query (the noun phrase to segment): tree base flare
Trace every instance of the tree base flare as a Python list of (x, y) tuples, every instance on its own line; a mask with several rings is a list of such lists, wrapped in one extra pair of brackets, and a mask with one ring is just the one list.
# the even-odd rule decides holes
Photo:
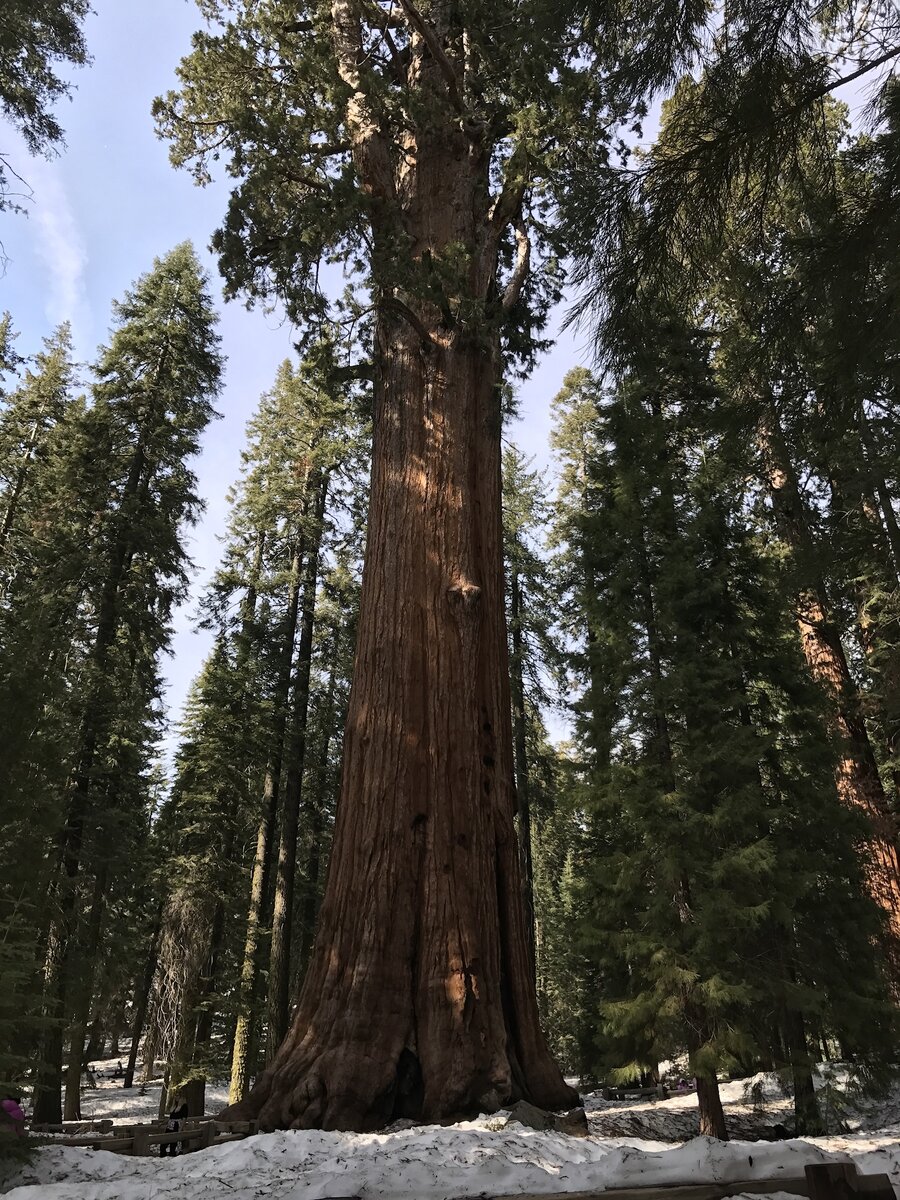
[(416, 1055), (404, 1047), (392, 1066), (384, 1059), (375, 1062), (371, 1046), (366, 1054), (349, 1048), (326, 1050), (304, 1063), (303, 1057), (284, 1053), (291, 1040), (290, 1036), (272, 1067), (263, 1072), (245, 1100), (228, 1106), (219, 1115), (219, 1119), (233, 1121), (255, 1120), (264, 1133), (280, 1129), (319, 1129), (372, 1132), (403, 1118), (423, 1124), (448, 1124), (508, 1108), (523, 1100), (546, 1110), (561, 1112), (579, 1103), (578, 1093), (563, 1081), (548, 1054), (545, 1079), (533, 1085), (527, 1094), (513, 1080), (513, 1073), (473, 1076), (466, 1087), (454, 1080), (452, 1070), (429, 1088)]

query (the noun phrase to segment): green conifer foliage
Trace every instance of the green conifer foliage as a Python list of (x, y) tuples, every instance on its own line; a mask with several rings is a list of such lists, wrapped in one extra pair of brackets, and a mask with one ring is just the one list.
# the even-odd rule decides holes
[[(22, 135), (31, 153), (46, 153), (63, 139), (63, 131), (52, 111), (54, 103), (70, 93), (71, 86), (59, 73), (59, 64), (83, 65), (89, 60), (81, 26), (90, 9), (89, 0), (5, 0), (0, 28), (0, 112)], [(15, 190), (9, 176), (19, 178), (4, 156), (0, 154), (0, 210), (19, 207), (9, 193)]]
[[(63, 325), (45, 343), (45, 349), (35, 356), (33, 368), (26, 369), (19, 386), (4, 399), (0, 427), (0, 558), (2, 578), (8, 582), (14, 574), (17, 552), (15, 533), (16, 522), (23, 523), (22, 509), (28, 507), (29, 485), (40, 472), (41, 460), (50, 452), (54, 431), (63, 417), (71, 399), (75, 382), (69, 325)], [(27, 548), (23, 546), (18, 552), (27, 556)]]
[[(54, 794), (62, 816), (55, 833), (45, 976), (45, 1012), (53, 1022), (44, 1041), (35, 1110), (41, 1118), (58, 1119), (62, 1051), (60, 1017), (72, 1020), (76, 1043), (87, 1022), (92, 990), (78, 977), (77, 964), (85, 962), (90, 970), (101, 933), (105, 892), (113, 868), (106, 860), (109, 845), (120, 850), (116, 869), (127, 866), (128, 842), (104, 824), (117, 811), (123, 822), (144, 825), (148, 791), (139, 781), (146, 771), (158, 717), (158, 656), (167, 644), (172, 607), (185, 595), (187, 558), (183, 543), (184, 529), (200, 511), (189, 461), (210, 418), (222, 368), (211, 301), (194, 252), (186, 243), (159, 261), (114, 308), (115, 324), (109, 345), (101, 351), (89, 405), (79, 412), (59, 456), (59, 480), (50, 522), (41, 527), (41, 556), (28, 580), (16, 580), (17, 595), (27, 602), (29, 588), (45, 591), (49, 580), (60, 580), (51, 595), (53, 605), (68, 605), (70, 643), (50, 665), (53, 679), (63, 685), (70, 703), (66, 752), (57, 762), (66, 785)], [(66, 1110), (76, 1110), (82, 1048), (73, 1044)], [(91, 954), (73, 955), (76, 938), (88, 936)], [(34, 613), (34, 604), (22, 603), (22, 611)]]
[[(601, 968), (601, 1069), (640, 1074), (686, 1044), (701, 1090), (701, 1130), (725, 1135), (714, 1092), (715, 1072), (726, 1066), (764, 1061), (793, 1069), (799, 1128), (814, 1131), (818, 1122), (809, 1075), (808, 1026), (828, 1026), (870, 1064), (877, 1058), (877, 1037), (893, 1037), (882, 967), (872, 942), (849, 936), (845, 921), (850, 910), (874, 938), (880, 916), (864, 893), (854, 846), (862, 830), (836, 801), (820, 697), (805, 677), (778, 564), (748, 520), (741, 435), (725, 421), (712, 376), (706, 338), (667, 317), (631, 348), (632, 368), (595, 408), (594, 508), (581, 519), (597, 549), (594, 600), (607, 646), (618, 656), (619, 705), (611, 724), (611, 762), (590, 781), (592, 862), (580, 886), (587, 945)], [(856, 962), (854, 981), (837, 989), (812, 952), (826, 925)], [(759, 1014), (777, 1011), (777, 1042)]]
[(562, 656), (552, 637), (553, 607), (551, 579), (538, 539), (546, 522), (546, 481), (514, 447), (506, 448), (503, 459), (503, 517), (511, 691), (518, 828), (521, 849), (523, 896), (528, 916), (533, 954), (535, 915), (533, 855), (536, 823), (541, 819), (540, 800), (550, 800), (540, 787), (542, 769), (548, 749), (541, 710), (549, 701), (549, 690), (555, 691), (553, 675), (559, 676)]
[[(72, 648), (77, 591), (56, 571), (44, 574), (51, 561), (58, 568), (72, 548), (66, 533), (57, 539), (64, 487), (64, 450), (80, 407), (72, 398), (73, 374), (67, 329), (61, 328), (3, 399), (0, 421), (0, 506), (4, 534), (0, 563), (0, 718), (4, 749), (0, 762), (0, 788), (4, 797), (4, 818), (0, 835), (0, 969), (9, 983), (4, 996), (4, 1016), (0, 1018), (0, 1074), (6, 1081), (29, 1065), (31, 1052), (40, 1023), (40, 987), (34, 972), (34, 951), (51, 870), (44, 850), (59, 826), (68, 750), (71, 744), (72, 710), (66, 682), (57, 666)], [(52, 542), (57, 559), (48, 556)]]

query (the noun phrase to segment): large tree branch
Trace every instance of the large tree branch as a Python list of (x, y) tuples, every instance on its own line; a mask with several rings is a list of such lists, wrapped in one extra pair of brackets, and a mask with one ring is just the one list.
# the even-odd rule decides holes
[(425, 20), (410, 0), (398, 0), (411, 28), (421, 36), (429, 52), (439, 68), (447, 84), (448, 94), (452, 105), (457, 112), (462, 113), (464, 109), (459, 91), (459, 79), (457, 71), (445, 53), (434, 30)]
[(351, 382), (362, 380), (372, 381), (374, 377), (374, 364), (369, 360), (343, 365), (337, 365), (331, 368), (329, 372), (330, 377), (338, 383)]
[(528, 182), (527, 173), (527, 154), (522, 145), (518, 143), (507, 162), (502, 187), (489, 211), (489, 220), (495, 237), (499, 238), (507, 227), (520, 217), (522, 203)]
[[(772, 111), (754, 134), (772, 129), (797, 116), (804, 110), (833, 91), (862, 77), (900, 55), (900, 45), (896, 45), (873, 59), (863, 64), (856, 70), (844, 76), (834, 78), (807, 92), (797, 100), (779, 111)], [(628, 173), (637, 178), (648, 177), (673, 167), (692, 166), (698, 157), (736, 137), (733, 129), (728, 129), (712, 139), (691, 146), (677, 154), (663, 157), (651, 162), (645, 169), (639, 169)]]
[(431, 334), (420, 319), (410, 307), (396, 295), (386, 293), (383, 297), (383, 305), (400, 315), (415, 331), (419, 336), (424, 344), (429, 347), (435, 344), (434, 339)]
[(330, 190), (331, 186), (331, 182), (317, 177), (308, 173), (286, 170), (283, 176), (289, 181), (301, 185), (315, 191), (326, 192)]
[(504, 312), (510, 311), (519, 299), (522, 289), (530, 271), (531, 241), (523, 218), (519, 217), (515, 224), (516, 259), (512, 274), (504, 291), (502, 302), (502, 308)]
[(347, 102), (346, 114), (355, 163), (364, 192), (383, 203), (396, 205), (396, 193), (390, 147), (372, 107), (371, 98), (366, 89), (365, 66), (366, 57), (363, 42), (360, 11), (357, 0), (332, 0), (332, 34), (339, 75), (351, 92)]
[(346, 153), (352, 150), (352, 144), (349, 139), (335, 142), (310, 143), (307, 152), (313, 157), (318, 158), (337, 157)]
[(379, 28), (399, 28), (407, 24), (400, 9), (392, 3), (387, 10), (383, 9), (373, 0), (361, 0), (364, 13), (370, 21)]
[(856, 70), (844, 76), (834, 79), (821, 89), (805, 98), (803, 103), (809, 103), (826, 95), (831, 91), (850, 83), (876, 69), (891, 59), (900, 56), (900, 45), (895, 45), (876, 58), (863, 64)]

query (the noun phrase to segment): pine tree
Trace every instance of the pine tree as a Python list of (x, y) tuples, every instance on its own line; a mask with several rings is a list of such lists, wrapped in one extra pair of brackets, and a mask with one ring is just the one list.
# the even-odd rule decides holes
[[(169, 615), (185, 592), (187, 560), (182, 541), (184, 526), (196, 518), (200, 506), (188, 460), (198, 449), (199, 437), (213, 414), (211, 403), (222, 374), (212, 307), (194, 252), (186, 243), (159, 261), (114, 308), (116, 323), (109, 346), (100, 353), (90, 407), (82, 413), (79, 438), (72, 441), (67, 521), (73, 512), (89, 511), (93, 525), (90, 555), (72, 555), (69, 566), (77, 568), (82, 645), (63, 817), (56, 839), (57, 860), (45, 965), (45, 1005), (49, 1018), (71, 1017), (76, 1034), (85, 1024), (84, 996), (90, 1004), (89, 989), (76, 986), (72, 952), (79, 929), (85, 855), (91, 861), (97, 817), (104, 809), (104, 795), (128, 796), (140, 763), (145, 761), (158, 691), (157, 659), (169, 636)], [(34, 1107), (39, 1119), (58, 1120), (62, 1041), (61, 1026), (54, 1022), (45, 1040)], [(138, 750), (133, 760), (113, 750), (124, 739)], [(81, 1051), (76, 1046), (72, 1060), (73, 1076), (80, 1072)], [(100, 860), (90, 862), (96, 886), (102, 875)], [(78, 992), (80, 1012), (71, 1012), (71, 998)], [(71, 1083), (70, 1107), (77, 1097), (77, 1084)]]
[[(157, 923), (150, 933), (151, 954), (142, 988), (148, 1032), (144, 1054), (148, 1065), (159, 1059), (165, 1064), (168, 1088), (186, 1092), (193, 1111), (203, 1112), (203, 1091), (210, 1072), (219, 1073), (224, 1065), (225, 1049), (213, 1047), (214, 1028), (223, 1008), (222, 996), (229, 989), (225, 972), (226, 930), (239, 922), (244, 901), (241, 850), (251, 834), (257, 738), (261, 735), (260, 715), (254, 704), (255, 657), (221, 634), (190, 691), (182, 721), (172, 789), (157, 818), (159, 857), (164, 865)], [(247, 625), (253, 620), (245, 604), (243, 620)]]
[[(593, 790), (592, 847), (596, 863), (581, 885), (588, 945), (604, 966), (601, 985), (608, 1066), (636, 1074), (686, 1043), (697, 1076), (702, 1132), (726, 1135), (714, 1074), (726, 1064), (766, 1056), (794, 1072), (798, 1130), (817, 1128), (806, 1028), (811, 1019), (832, 1021), (865, 1062), (873, 1062), (876, 1042), (869, 1029), (890, 1041), (891, 1017), (879, 964), (871, 943), (849, 936), (844, 917), (849, 908), (874, 936), (878, 915), (863, 895), (854, 847), (860, 828), (842, 814), (828, 777), (829, 751), (815, 689), (805, 680), (775, 559), (766, 559), (747, 524), (742, 438), (724, 424), (702, 337), (668, 317), (649, 337), (646, 323), (633, 343), (631, 370), (596, 411), (595, 509), (581, 523), (596, 546), (595, 607), (618, 653), (624, 685), (613, 728), (614, 757)], [(842, 953), (857, 958), (852, 985), (845, 977), (842, 994), (816, 965), (810, 948), (825, 927), (841, 942)], [(779, 1012), (777, 1046), (758, 1014)], [(817, 885), (809, 878), (809, 847), (815, 846)]]
[(71, 689), (62, 667), (68, 660), (77, 674), (80, 582), (69, 572), (90, 522), (90, 513), (70, 513), (65, 447), (74, 439), (82, 407), (69, 393), (72, 375), (64, 329), (5, 399), (0, 423), (2, 487), (0, 504), (8, 519), (5, 553), (0, 564), (0, 719), (5, 750), (0, 761), (0, 785), (4, 798), (4, 819), (0, 845), (0, 920), (3, 926), (0, 954), (8, 1004), (6, 1019), (0, 1023), (0, 1073), (8, 1079), (29, 1064), (41, 1028), (40, 985), (34, 969), (34, 953), (45, 935), (45, 898), (52, 877), (46, 847), (60, 825), (73, 721)]
[(51, 338), (45, 340), (45, 350), (35, 356), (34, 369), (27, 369), (19, 386), (4, 401), (0, 425), (0, 503), (3, 515), (0, 521), (0, 561), (4, 578), (8, 580), (14, 574), (16, 553), (14, 528), (23, 506), (27, 504), (29, 487), (40, 467), (40, 459), (48, 452), (55, 427), (62, 420), (74, 386), (74, 366), (71, 360), (71, 337), (69, 325), (62, 325)]
[(259, 978), (264, 950), (261, 928), (266, 927), (270, 888), (275, 884), (269, 1010), (272, 1024), (286, 1030), (295, 852), (301, 799), (315, 605), (326, 506), (332, 472), (346, 454), (350, 415), (346, 399), (328, 383), (334, 378), (324, 369), (329, 357), (327, 347), (297, 371), (287, 361), (282, 367), (272, 393), (265, 399), (257, 422), (260, 470), (257, 478), (248, 477), (244, 500), (250, 511), (263, 499), (270, 518), (256, 511), (254, 519), (266, 532), (270, 556), (279, 545), (288, 589), (282, 625), (273, 629), (274, 678), (268, 759), (265, 765), (262, 805), (252, 877), (239, 1011), (232, 1066), (230, 1097), (233, 1103), (245, 1097), (257, 1050), (258, 1033)]
[[(333, 373), (333, 354), (324, 344), (299, 369), (285, 361), (249, 426), (241, 479), (231, 493), (232, 508), (223, 560), (203, 600), (204, 622), (216, 632), (216, 648), (204, 668), (186, 714), (173, 791), (165, 813), (173, 813), (172, 871), (161, 923), (161, 966), (153, 986), (148, 1057), (166, 1062), (170, 1088), (181, 1088), (200, 1111), (204, 1080), (230, 1057), (234, 1093), (241, 1095), (255, 1071), (264, 1025), (257, 1012), (269, 950), (268, 1025), (286, 1023), (292, 959), (295, 955), (293, 887), (298, 838), (306, 839), (304, 774), (307, 747), (315, 757), (323, 731), (308, 728), (316, 712), (315, 681), (317, 592), (323, 564), (333, 551), (334, 522), (357, 475), (360, 444), (353, 391)], [(244, 863), (244, 846), (253, 843), (252, 862)]]

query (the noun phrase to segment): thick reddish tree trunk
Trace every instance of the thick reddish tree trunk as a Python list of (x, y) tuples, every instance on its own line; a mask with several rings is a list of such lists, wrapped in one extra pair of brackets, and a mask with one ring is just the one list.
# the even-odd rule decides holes
[(526, 911), (526, 932), (528, 936), (533, 970), (536, 978), (534, 880), (532, 836), (530, 773), (527, 745), (527, 726), (523, 674), (524, 639), (522, 629), (522, 598), (518, 569), (514, 567), (510, 574), (510, 617), (512, 652), (511, 671), (512, 713), (514, 737), (514, 760), (523, 884), (523, 900)]
[(500, 421), (496, 351), (468, 337), (425, 345), (408, 321), (387, 317), (377, 330), (379, 358), (371, 508), (356, 661), (345, 742), (342, 788), (319, 930), (293, 1025), (279, 1052), (239, 1111), (259, 1118), (263, 1127), (375, 1128), (401, 1114), (431, 1121), (497, 1108), (521, 1097), (550, 1108), (576, 1100), (549, 1055), (540, 1030), (525, 925), (514, 817), (512, 746), (500, 525)]
[(760, 437), (767, 464), (769, 487), (779, 532), (795, 556), (802, 574), (797, 597), (797, 619), (802, 648), (810, 671), (832, 702), (832, 725), (843, 746), (835, 765), (835, 784), (842, 803), (864, 814), (868, 826), (865, 844), (861, 849), (861, 864), (869, 893), (883, 909), (886, 919), (884, 947), (895, 989), (900, 985), (900, 861), (898, 857), (896, 820), (890, 809), (861, 708), (859, 695), (848, 665), (839, 633), (829, 615), (824, 584), (817, 573), (804, 504), (777, 416), (773, 410)]
[[(371, 97), (359, 6), (350, 0), (332, 0), (331, 29), (338, 70), (347, 89), (346, 124), (370, 220), (375, 324), (375, 406), (371, 497), (357, 645), (334, 839), (316, 939), (290, 1032), (245, 1102), (227, 1112), (259, 1118), (262, 1127), (373, 1129), (400, 1115), (433, 1121), (494, 1109), (522, 1097), (552, 1109), (576, 1100), (551, 1058), (540, 1029), (525, 923), (516, 832), (509, 680), (503, 589), (500, 450), (502, 377), (498, 337), (503, 312), (514, 304), (528, 267), (528, 240), (520, 217), (526, 177), (510, 170), (499, 196), (490, 197), (493, 138), (489, 123), (461, 121), (457, 70), (439, 46), (457, 41), (458, 20), (445, 4), (432, 4), (426, 24), (414, 8), (405, 9), (410, 56), (405, 71), (414, 116), (389, 132)], [(500, 237), (516, 223), (517, 262), (501, 298), (496, 278)]]

